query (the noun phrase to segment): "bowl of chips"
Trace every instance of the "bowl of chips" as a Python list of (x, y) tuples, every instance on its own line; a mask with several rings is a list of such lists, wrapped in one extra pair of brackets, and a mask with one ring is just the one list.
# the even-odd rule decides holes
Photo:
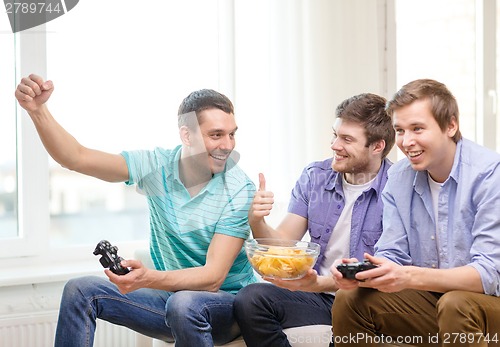
[(285, 280), (301, 279), (307, 272), (311, 268), (315, 265), (320, 249), (319, 244), (311, 242), (304, 241), (264, 238), (258, 238), (256, 239), (249, 239), (245, 241), (244, 245), (248, 259), (256, 272), (263, 277), (273, 278), (277, 278)]

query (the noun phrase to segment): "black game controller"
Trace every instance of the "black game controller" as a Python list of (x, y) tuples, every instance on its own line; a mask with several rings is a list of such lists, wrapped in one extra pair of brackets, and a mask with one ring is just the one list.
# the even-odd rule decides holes
[(117, 254), (118, 249), (116, 246), (112, 246), (109, 241), (105, 240), (101, 240), (97, 245), (93, 253), (95, 255), (101, 255), (100, 261), (101, 265), (105, 268), (109, 268), (112, 272), (118, 275), (124, 275), (130, 272), (128, 268), (121, 266), (120, 262), (124, 259)]
[(358, 272), (362, 272), (363, 271), (372, 269), (377, 267), (377, 266), (373, 264), (366, 259), (362, 262), (346, 263), (344, 263), (337, 265), (337, 270), (342, 273), (343, 277), (347, 279), (356, 279), (355, 276)]

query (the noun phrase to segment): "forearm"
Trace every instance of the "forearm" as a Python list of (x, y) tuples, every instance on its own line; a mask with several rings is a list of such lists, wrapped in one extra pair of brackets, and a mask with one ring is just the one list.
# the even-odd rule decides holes
[(278, 236), (276, 230), (275, 230), (267, 224), (264, 218), (257, 218), (249, 217), (249, 224), (251, 228), (253, 237), (256, 238), (274, 238)]
[(249, 215), (249, 223), (251, 227), (254, 238), (261, 237), (261, 238), (265, 237), (276, 238), (291, 240), (301, 240), (307, 231), (308, 223), (307, 219), (298, 215), (292, 213), (288, 213), (275, 230), (266, 223), (264, 218), (256, 218)]
[(150, 270), (148, 276), (149, 288), (150, 288), (174, 292), (182, 290), (207, 291), (217, 292), (224, 281), (226, 274), (217, 274), (203, 266), (201, 267), (196, 267), (183, 269), (179, 270), (165, 271)]
[(315, 288), (314, 292), (326, 292), (326, 293), (330, 292), (334, 292), (338, 290), (338, 288), (335, 281), (332, 276), (318, 276), (318, 286), (319, 287)]
[(54, 119), (44, 104), (38, 110), (29, 112), (37, 131), (44, 146), (51, 157), (62, 166), (70, 170), (101, 179), (110, 182), (122, 182), (128, 180), (129, 177), (128, 168), (124, 158), (118, 154), (112, 154), (88, 148), (83, 146)]
[(42, 105), (38, 110), (29, 112), (29, 114), (35, 126), (41, 140), (44, 146), (52, 158), (62, 166), (72, 170), (75, 170), (82, 147), (74, 137), (70, 134), (54, 119), (46, 106)]
[(463, 266), (458, 268), (448, 269), (434, 269), (410, 266), (406, 267), (408, 278), (410, 279), (409, 288), (420, 290), (425, 290), (443, 293), (454, 290), (459, 290), (472, 292), (483, 293), (484, 291), (482, 284), (481, 278), (477, 270), (470, 266)]

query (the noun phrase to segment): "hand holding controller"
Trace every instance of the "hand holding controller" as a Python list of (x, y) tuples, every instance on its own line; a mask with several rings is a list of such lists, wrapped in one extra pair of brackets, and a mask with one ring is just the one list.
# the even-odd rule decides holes
[(112, 272), (118, 275), (124, 275), (130, 272), (128, 268), (121, 266), (120, 262), (124, 259), (117, 254), (118, 249), (116, 246), (112, 246), (109, 241), (105, 240), (101, 240), (97, 245), (93, 253), (95, 255), (101, 255), (100, 261), (101, 265), (105, 268), (109, 268)]
[(348, 263), (344, 263), (337, 265), (337, 270), (342, 273), (343, 277), (347, 279), (356, 279), (355, 276), (358, 272), (365, 271), (371, 269), (378, 267), (377, 266), (373, 264), (366, 259), (362, 262)]

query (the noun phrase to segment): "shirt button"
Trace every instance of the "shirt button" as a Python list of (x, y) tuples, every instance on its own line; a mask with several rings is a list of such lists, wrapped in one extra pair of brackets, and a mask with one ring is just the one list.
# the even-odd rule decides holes
[(326, 233), (330, 233), (330, 229), (328, 229), (330, 228), (326, 229)]
[(434, 234), (433, 236), (432, 234), (431, 239), (434, 240), (435, 238)]
[(436, 268), (436, 265), (434, 264), (431, 265), (432, 268)]
[(338, 205), (337, 208), (340, 209), (341, 207), (341, 205)]

